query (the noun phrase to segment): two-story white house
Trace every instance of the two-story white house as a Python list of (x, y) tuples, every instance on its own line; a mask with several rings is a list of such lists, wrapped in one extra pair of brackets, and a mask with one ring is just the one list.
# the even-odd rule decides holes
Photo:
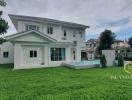
[(10, 14), (9, 16), (13, 23), (18, 33), (4, 37), (9, 41), (0, 46), (0, 63), (14, 63), (14, 69), (36, 68), (43, 67), (52, 67), (59, 66), (64, 62), (68, 62), (76, 60), (80, 61), (81, 59), (81, 47), (85, 47), (85, 32), (86, 28), (89, 28), (89, 26), (68, 22), (67, 22), (56, 20), (45, 18), (26, 16), (16, 15), (12, 15)]

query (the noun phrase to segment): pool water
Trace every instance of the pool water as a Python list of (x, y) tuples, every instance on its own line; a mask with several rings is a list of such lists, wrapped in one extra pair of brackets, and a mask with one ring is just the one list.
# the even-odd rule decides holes
[(92, 60), (88, 61), (74, 61), (69, 63), (69, 64), (77, 66), (81, 66), (90, 65), (95, 65), (100, 64), (100, 60)]

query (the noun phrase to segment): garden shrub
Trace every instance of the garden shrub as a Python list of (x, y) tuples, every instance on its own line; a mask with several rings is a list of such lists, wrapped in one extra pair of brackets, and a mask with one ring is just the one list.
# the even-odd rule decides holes
[(121, 54), (119, 54), (118, 59), (118, 66), (124, 66), (124, 60)]
[(101, 66), (102, 68), (106, 68), (108, 66), (106, 65), (107, 63), (105, 55), (101, 55), (100, 60)]

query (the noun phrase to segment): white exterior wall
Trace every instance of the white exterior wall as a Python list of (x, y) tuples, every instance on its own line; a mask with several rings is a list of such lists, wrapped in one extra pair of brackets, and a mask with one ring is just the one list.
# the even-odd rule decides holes
[[(14, 49), (13, 45), (9, 42), (6, 42), (1, 45), (0, 46), (0, 64), (14, 63), (14, 58), (13, 60), (14, 56)], [(8, 58), (4, 58), (3, 56), (3, 52), (8, 52), (9, 54)]]
[[(20, 32), (24, 32), (25, 30), (25, 26), (28, 25), (37, 25), (40, 29), (39, 31), (57, 40), (58, 41), (54, 43), (50, 43), (46, 38), (42, 37), (39, 35), (35, 33), (27, 34), (24, 35), (16, 38), (13, 38), (14, 47), (14, 50), (10, 48), (10, 52), (13, 52), (14, 51), (14, 54), (12, 53), (12, 60), (10, 59), (5, 63), (14, 62), (14, 69), (18, 69), (33, 68), (48, 67), (52, 67), (59, 66), (63, 63), (61, 62), (69, 62), (73, 60), (71, 49), (73, 48), (76, 49), (76, 59), (74, 60), (81, 60), (81, 47), (85, 46), (85, 30), (82, 29), (65, 27), (61, 25), (51, 24), (37, 22), (25, 21), (18, 21), (17, 31)], [(51, 61), (50, 54), (50, 48), (65, 48), (66, 52), (66, 56), (65, 61)], [(42, 53), (37, 55), (39, 56), (39, 58), (34, 60), (30, 60), (29, 56), (29, 50), (33, 50), (31, 49), (37, 50)], [(53, 34), (47, 34), (47, 28), (49, 25), (53, 27)], [(64, 37), (64, 31), (65, 29), (67, 33), (66, 40), (61, 39)], [(74, 46), (71, 44), (65, 44), (68, 43), (72, 43), (73, 41), (77, 41), (77, 45), (75, 46)], [(74, 38), (73, 36), (74, 32), (76, 32), (76, 36)], [(83, 36), (81, 37), (80, 31), (81, 32), (83, 33)], [(60, 44), (55, 44), (57, 43), (62, 43)], [(5, 61), (0, 60), (3, 62)], [(41, 58), (43, 59), (40, 59)], [(40, 61), (41, 60), (43, 61)], [(42, 64), (43, 63), (45, 64)]]
[[(40, 27), (40, 32), (44, 33), (59, 41), (71, 41), (69, 42), (73, 41), (77, 41), (79, 45), (83, 47), (84, 45), (85, 47), (85, 30), (83, 30), (76, 28), (67, 28), (60, 25), (59, 27), (59, 25), (55, 25), (43, 23), (32, 22), (22, 21), (18, 21), (18, 30), (16, 31), (20, 32), (25, 31), (25, 25), (36, 25)], [(53, 27), (53, 34), (47, 34), (47, 28), (49, 25)], [(67, 36), (66, 37), (67, 39), (66, 40), (62, 40), (62, 39), (64, 36), (63, 37), (64, 31), (65, 29), (67, 32)], [(82, 32), (83, 34), (83, 38), (81, 38), (81, 36), (79, 32)], [(74, 31), (76, 33), (76, 37), (73, 37)]]
[[(85, 46), (85, 30), (83, 30), (76, 28), (70, 28), (66, 27), (59, 25), (61, 26), (57, 25), (51, 25), (53, 28), (53, 34), (47, 34), (47, 29), (48, 25), (49, 25), (51, 24), (41, 23), (33, 22), (19, 21), (18, 24), (18, 32), (23, 31), (25, 31), (25, 27), (26, 23), (28, 25), (36, 25), (40, 27), (40, 32), (44, 33), (57, 40), (61, 42), (62, 41), (72, 42), (73, 41), (77, 41), (77, 46), (73, 48), (77, 48), (76, 49), (77, 54), (76, 52), (76, 58), (77, 60), (81, 60), (81, 47)], [(62, 40), (64, 33), (64, 31), (65, 29), (67, 33), (66, 40)], [(75, 31), (76, 35), (74, 38), (73, 35)], [(82, 38), (81, 36), (82, 35), (78, 32), (82, 32), (83, 34)]]
[(111, 66), (115, 65), (115, 50), (102, 50), (102, 54), (104, 54), (106, 58), (107, 64), (107, 66)]
[[(54, 67), (59, 66), (63, 63), (61, 62), (67, 62), (71, 61), (71, 51), (70, 53), (71, 46), (64, 46), (64, 45), (62, 46), (58, 45), (58, 47), (55, 43), (54, 47), (52, 43), (52, 45), (48, 44), (31, 43), (30, 43), (15, 43), (14, 49), (15, 47), (14, 53), (15, 51), (14, 58), (14, 69), (20, 69), (33, 68), (48, 67)], [(28, 55), (29, 54), (24, 54), (23, 48), (23, 46), (25, 50), (26, 49), (30, 48), (32, 51), (32, 49), (35, 50), (32, 48), (36, 48), (37, 45), (37, 48), (42, 47), (44, 47), (42, 51), (43, 53), (42, 52), (42, 57), (44, 57), (42, 62), (44, 62), (44, 65), (39, 64), (41, 63), (37, 64), (32, 64), (36, 61), (31, 61), (31, 65), (30, 63), (29, 65), (25, 63), (24, 65), (25, 59), (26, 61), (29, 60), (25, 57), (24, 56), (24, 55)], [(65, 48), (66, 52), (65, 61), (51, 61), (50, 54), (50, 48)]]
[[(47, 62), (48, 58), (48, 57), (47, 53), (48, 55), (47, 51), (48, 53), (47, 48), (47, 44), (32, 43), (15, 43), (14, 49), (15, 47), (14, 53), (15, 51), (14, 58), (14, 69), (19, 69), (34, 68), (47, 67), (48, 65), (48, 60)], [(42, 48), (41, 51), (38, 51), (42, 53), (41, 56), (42, 57), (41, 61), (38, 61), (40, 56), (41, 55), (37, 55), (38, 58), (35, 60), (31, 60), (30, 59), (29, 55), (29, 51), (31, 50), (35, 50), (39, 48)], [(29, 50), (26, 52), (24, 52), (24, 50)], [(40, 64), (43, 63), (44, 63), (44, 65)], [(31, 61), (29, 62), (28, 62), (29, 60)], [(37, 64), (34, 64), (35, 63)]]

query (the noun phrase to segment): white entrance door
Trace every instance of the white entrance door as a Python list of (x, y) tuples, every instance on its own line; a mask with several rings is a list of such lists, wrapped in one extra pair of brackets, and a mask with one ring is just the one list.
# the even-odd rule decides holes
[(23, 48), (23, 61), (24, 65), (42, 65), (43, 62), (44, 64), (43, 59), (43, 54), (44, 56), (43, 51), (43, 47), (36, 47), (38, 46), (34, 47), (36, 46), (32, 47), (34, 46), (29, 47), (31, 46), (27, 47), (27, 46)]

